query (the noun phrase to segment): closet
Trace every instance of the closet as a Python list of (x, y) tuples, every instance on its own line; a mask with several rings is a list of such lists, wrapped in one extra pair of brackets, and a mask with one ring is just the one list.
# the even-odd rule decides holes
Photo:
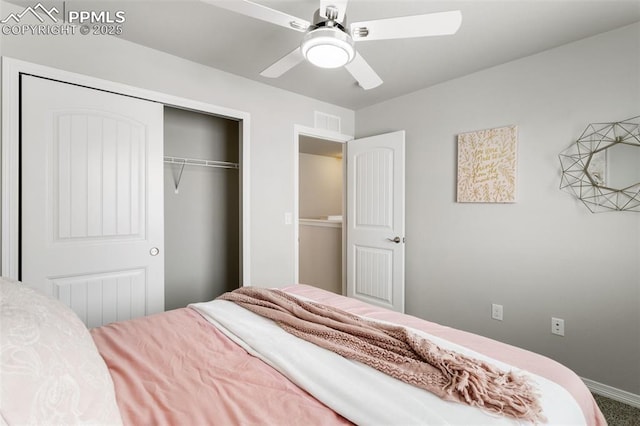
[(240, 287), (240, 254), (239, 237), (240, 233), (239, 136), (239, 122), (231, 119), (164, 106), (164, 190), (165, 270), (165, 310), (183, 307), (190, 303), (210, 300), (225, 292)]
[[(189, 108), (190, 101), (151, 93), (137, 92), (138, 96), (121, 94), (136, 90), (103, 81), (90, 80), (91, 85), (66, 82), (67, 73), (51, 71), (59, 79), (12, 73), (15, 97), (10, 105), (20, 119), (17, 126), (8, 126), (11, 137), (10, 153), (20, 152), (19, 156), (8, 156), (13, 173), (2, 183), (12, 207), (3, 210), (3, 221), (12, 218), (8, 233), (3, 234), (3, 263), (9, 276), (19, 279), (70, 306), (87, 326), (92, 327), (185, 306), (189, 303), (211, 300), (226, 291), (239, 287), (242, 279), (244, 236), (242, 175), (243, 136), (249, 116), (229, 110), (234, 118), (224, 117), (211, 111), (201, 112)], [(210, 106), (196, 103), (195, 108)]]

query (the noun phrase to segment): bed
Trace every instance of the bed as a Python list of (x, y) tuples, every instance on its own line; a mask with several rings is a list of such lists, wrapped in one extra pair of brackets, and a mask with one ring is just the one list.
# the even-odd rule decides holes
[[(88, 331), (76, 316), (64, 305), (16, 282), (2, 279), (1, 318), (0, 410), (3, 424), (36, 424), (225, 425), (454, 424), (524, 424), (520, 420), (487, 412), (480, 408), (441, 399), (432, 394), (293, 336), (273, 323), (229, 301), (212, 301), (133, 320), (114, 323)], [(575, 373), (554, 361), (537, 354), (483, 337), (391, 311), (305, 285), (293, 285), (280, 290), (303, 301), (313, 301), (383, 323), (401, 324), (441, 345), (525, 376), (535, 384), (547, 423), (602, 425), (606, 422), (587, 388)]]

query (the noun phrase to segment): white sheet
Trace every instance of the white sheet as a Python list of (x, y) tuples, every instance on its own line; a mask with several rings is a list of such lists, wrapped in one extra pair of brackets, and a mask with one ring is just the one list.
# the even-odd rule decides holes
[[(510, 418), (489, 414), (477, 408), (458, 403), (445, 401), (428, 392), (395, 379), (359, 362), (352, 361), (289, 334), (273, 322), (228, 301), (215, 300), (210, 302), (190, 305), (225, 334), (252, 354), (267, 363), (335, 411), (356, 424), (363, 425), (408, 425), (427, 424), (450, 425), (509, 425), (526, 424)], [(585, 425), (586, 421), (579, 406), (564, 388), (542, 377), (525, 372), (455, 344), (417, 330), (413, 330), (441, 346), (487, 361), (504, 370), (514, 370), (528, 375), (542, 393), (541, 402), (549, 424), (560, 425)]]

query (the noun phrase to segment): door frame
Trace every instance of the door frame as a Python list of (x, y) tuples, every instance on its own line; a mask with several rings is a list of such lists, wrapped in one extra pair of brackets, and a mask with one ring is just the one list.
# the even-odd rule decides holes
[(2, 56), (2, 116), (1, 153), (2, 157), (1, 176), (1, 247), (2, 262), (0, 271), (2, 276), (12, 279), (18, 279), (19, 273), (20, 233), (20, 74), (27, 74), (91, 88), (144, 99), (170, 106), (232, 119), (240, 123), (241, 157), (240, 183), (241, 189), (241, 218), (242, 222), (241, 279), (244, 286), (251, 286), (250, 267), (250, 113), (203, 102), (150, 90), (19, 60)]
[[(353, 135), (344, 134), (324, 129), (305, 126), (294, 124), (293, 141), (293, 145), (294, 201), (293, 223), (294, 229), (294, 283), (299, 284), (299, 140), (300, 136), (307, 136), (324, 140), (346, 144), (350, 140), (354, 139)], [(345, 250), (346, 244), (346, 229), (345, 225), (346, 221), (346, 158), (343, 158), (343, 213), (342, 236), (342, 293), (346, 295), (346, 254)]]

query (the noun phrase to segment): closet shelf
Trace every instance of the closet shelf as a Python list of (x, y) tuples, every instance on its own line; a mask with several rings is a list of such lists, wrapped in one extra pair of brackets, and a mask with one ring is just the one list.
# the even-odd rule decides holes
[(232, 169), (238, 169), (240, 164), (236, 163), (214, 160), (198, 159), (178, 157), (174, 157), (164, 156), (164, 163), (183, 165), (189, 165), (207, 167), (227, 168)]
[(181, 166), (178, 176), (174, 179), (175, 187), (175, 193), (179, 194), (179, 187), (184, 169), (185, 165), (216, 168), (235, 169), (239, 169), (239, 164), (237, 163), (214, 160), (198, 159), (168, 156), (164, 156), (164, 163), (171, 164), (175, 164)]

